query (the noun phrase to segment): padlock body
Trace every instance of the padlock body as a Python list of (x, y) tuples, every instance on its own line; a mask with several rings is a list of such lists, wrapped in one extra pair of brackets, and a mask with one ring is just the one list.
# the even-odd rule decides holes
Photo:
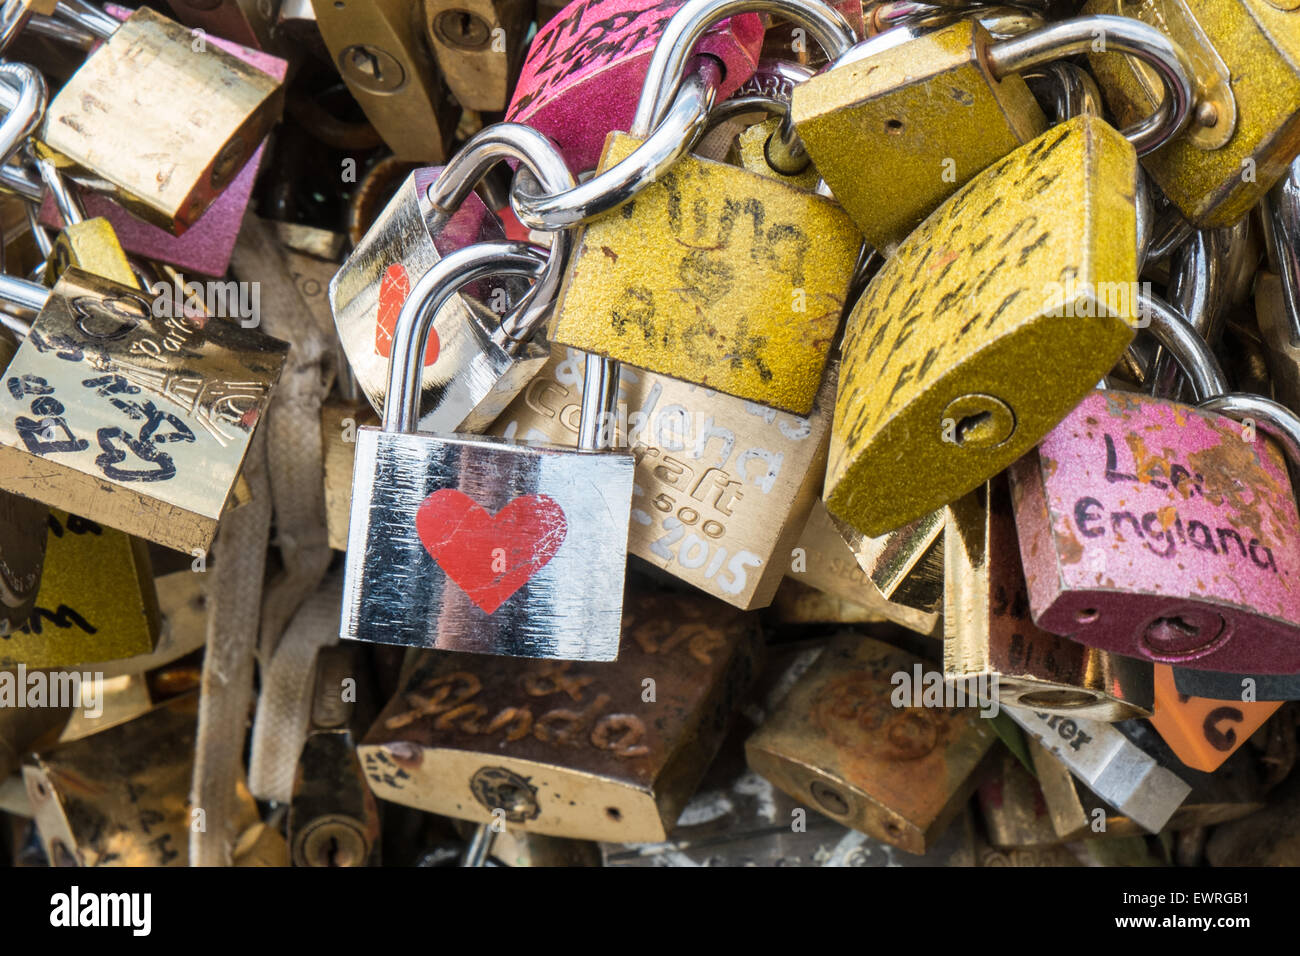
[[(620, 426), (637, 461), (628, 544), (630, 553), (721, 600), (743, 609), (767, 606), (790, 563), (789, 555), (820, 486), (835, 376), (830, 371), (812, 415), (804, 419), (627, 365), (620, 371)], [(581, 352), (556, 350), (557, 355), (492, 426), (491, 433), (515, 441), (575, 442), (580, 411), (583, 371)]]
[(114, 185), (117, 199), (142, 218), (178, 233), (194, 223), (242, 169), (279, 118), (284, 92), (280, 81), (216, 47), (196, 55), (190, 30), (146, 8), (136, 11), (60, 90), (50, 103), (38, 137), (44, 152), (76, 173), (96, 176)]
[(817, 170), (873, 248), (883, 251), (902, 239), (969, 179), (1047, 129), (1047, 120), (1024, 81), (1017, 73), (995, 80), (983, 62), (984, 51), (993, 40), (977, 20), (959, 22), (819, 74), (794, 89), (791, 102), (792, 118)]
[[(799, 415), (809, 414), (820, 386), (861, 243), (861, 235), (835, 202), (736, 166), (687, 155), (621, 208), (586, 225), (579, 234), (573, 261), (560, 294), (551, 336), (554, 342), (617, 358), (627, 363)], [(611, 136), (600, 166), (604, 170), (632, 152), (641, 141), (617, 132)]]
[[(1155, 667), (1155, 712), (1150, 724), (1184, 764), (1206, 773), (1213, 773), (1282, 706), (1281, 702), (1261, 699), (1242, 700), (1243, 686), (1238, 680), (1231, 703), (1218, 699), (1199, 697), (1185, 692), (1178, 686), (1172, 666), (1157, 663)], [(1188, 670), (1188, 674), (1201, 674), (1206, 672)]]
[[(608, 132), (630, 128), (650, 60), (669, 20), (682, 5), (682, 0), (583, 0), (569, 4), (537, 32), (526, 56), (505, 119), (526, 124), (552, 138), (575, 174), (597, 166)], [(695, 50), (716, 57), (724, 65), (724, 76), (717, 93), (718, 102), (732, 93), (754, 72), (765, 29), (758, 14), (742, 14), (710, 28)]]
[(286, 359), (288, 344), (224, 319), (154, 314), (162, 300), (151, 302), (135, 290), (72, 268), (62, 276), (6, 371), (0, 395), (0, 488), (187, 553), (207, 550), (237, 479), (246, 453)]
[[(475, 243), (506, 238), (502, 225), (473, 192), (445, 223), (436, 219), (426, 193), (442, 169), (426, 167), (410, 174), (329, 284), (329, 294), (339, 338), (359, 387), (378, 412), (384, 407), (390, 353), (397, 319), (413, 286), (445, 254)], [(439, 433), (456, 431), (475, 432), (486, 428), (544, 364), (549, 352), (540, 341), (529, 341), (513, 356), (491, 341), (491, 333), (503, 315), (521, 298), (528, 284), (516, 277), (496, 277), (467, 284), (437, 315), (426, 346), (420, 385), (420, 429)]]
[[(1277, 0), (1241, 0), (1227, 4), (1213, 0), (1090, 0), (1083, 12), (1129, 16), (1158, 27), (1182, 46), (1194, 65), (1197, 100), (1186, 132), (1142, 159), (1151, 176), (1188, 221), (1201, 228), (1227, 227), (1241, 220), (1282, 176), (1300, 151), (1300, 7)], [(1131, 123), (1151, 114), (1161, 101), (1163, 90), (1149, 68), (1128, 57), (1094, 53), (1088, 57), (1108, 104), (1121, 123)]]
[(45, 284), (52, 286), (67, 268), (74, 267), (127, 286), (137, 285), (137, 280), (113, 227), (105, 217), (94, 217), (67, 226), (56, 239), (44, 276)]
[(617, 655), (634, 461), (627, 452), (584, 452), (556, 446), (515, 444), (498, 439), (392, 433), (365, 427), (358, 430), (341, 633), (350, 639), (461, 651), (581, 660), (613, 660)]
[(490, 112), (505, 111), (522, 59), (534, 8), (534, 0), (424, 0), (423, 9), (425, 32), (442, 74), (457, 102), (466, 109)]
[(1137, 291), (1135, 192), (1137, 165), (1134, 149), (1103, 120), (1083, 115), (1053, 128), (972, 180), (910, 235), (871, 282), (849, 317), (842, 350), (845, 359), (837, 397), (824, 498), (831, 513), (867, 536), (877, 536), (901, 526), (970, 491), (1029, 450), (1112, 368), (1133, 336)]
[(1300, 519), (1282, 455), (1247, 425), (1168, 401), (1114, 391), (1090, 393), (1040, 445), (1012, 468), (1017, 527), (1034, 621), (1045, 630), (1121, 654), (1185, 667), (1232, 672), (1289, 673), (1300, 671)]

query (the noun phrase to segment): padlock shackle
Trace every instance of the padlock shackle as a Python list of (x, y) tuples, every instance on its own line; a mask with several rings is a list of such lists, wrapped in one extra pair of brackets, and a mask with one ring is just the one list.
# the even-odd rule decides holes
[(1138, 297), (1138, 314), (1150, 322), (1147, 328), (1179, 367), (1191, 387), (1196, 402), (1201, 402), (1227, 392), (1229, 387), (1227, 379), (1218, 360), (1208, 346), (1184, 316), (1162, 299), (1150, 293), (1140, 293)]
[[(760, 60), (751, 78), (729, 97), (716, 105), (709, 113), (706, 126), (706, 133), (736, 116), (751, 112), (764, 111), (782, 115), (789, 113), (789, 97), (761, 92), (762, 78), (771, 78), (780, 86), (788, 85), (792, 87), (815, 75), (815, 71), (803, 64), (775, 58), (765, 58)], [(748, 89), (757, 82), (760, 87), (758, 91)]]
[(51, 159), (32, 154), (32, 163), (40, 177), (49, 191), (65, 227), (86, 221), (85, 210), (78, 197), (70, 190), (64, 177)]
[[(39, 314), (51, 295), (51, 290), (38, 283), (6, 274), (0, 273), (0, 303), (33, 316)], [(20, 317), (0, 311), (0, 323), (12, 331), (21, 338), (25, 338), (30, 331), (31, 323)]]
[(56, 17), (82, 28), (102, 40), (109, 39), (122, 23), (102, 9), (84, 0), (59, 0), (56, 9)]
[(1300, 418), (1287, 407), (1273, 400), (1256, 394), (1233, 392), (1218, 395), (1198, 403), (1196, 407), (1238, 420), (1250, 419), (1267, 435), (1278, 442), (1293, 471), (1300, 474)]
[(1291, 163), (1287, 172), (1269, 192), (1261, 204), (1261, 213), (1264, 229), (1265, 245), (1271, 269), (1279, 276), (1284, 306), (1283, 317), (1294, 341), (1300, 343), (1300, 157)]
[(41, 122), (48, 102), (48, 89), (43, 76), (33, 67), (25, 63), (0, 61), (0, 108), (6, 113), (0, 124), (0, 165), (7, 163), (14, 157)]
[(1094, 51), (1100, 34), (1105, 52), (1127, 54), (1144, 62), (1156, 71), (1167, 93), (1156, 112), (1122, 131), (1140, 157), (1159, 148), (1181, 132), (1188, 122), (1195, 96), (1193, 84), (1194, 68), (1182, 47), (1154, 26), (1126, 17), (1107, 15), (1094, 15), (1057, 22), (990, 45), (985, 52), (986, 63), (996, 79), (1072, 55)]
[(856, 36), (844, 16), (822, 0), (687, 0), (669, 20), (650, 62), (629, 132), (633, 137), (646, 138), (662, 119), (685, 75), (687, 63), (696, 45), (710, 27), (722, 20), (745, 13), (774, 14), (806, 29), (832, 61), (856, 42)]
[[(562, 194), (574, 189), (576, 182), (561, 154), (549, 138), (533, 128), (518, 123), (497, 123), (484, 128), (465, 143), (426, 190), (426, 197), (438, 215), (427, 226), (435, 235), (454, 214), (471, 191), (497, 163), (514, 158), (522, 165), (518, 174), (529, 171), (548, 194)], [(528, 341), (550, 316), (562, 282), (572, 245), (572, 232), (563, 228), (553, 231), (547, 268), (512, 311), (503, 317), (492, 339), (511, 354)]]
[(722, 73), (715, 57), (701, 56), (683, 82), (663, 120), (648, 138), (624, 159), (573, 188), (555, 195), (539, 195), (529, 190), (527, 182), (517, 177), (511, 191), (512, 207), (519, 221), (528, 228), (551, 231), (578, 224), (617, 209), (658, 178), (695, 145), (705, 131)]
[(868, 38), (883, 34), (900, 26), (918, 29), (943, 27), (963, 19), (974, 18), (996, 39), (1016, 36), (1041, 26), (1046, 22), (1041, 13), (1027, 9), (1023, 6), (1003, 5), (983, 7), (974, 4), (950, 5), (945, 6), (913, 2), (913, 0), (895, 0), (874, 6), (868, 24)]
[(1051, 103), (1054, 123), (1058, 124), (1084, 113), (1101, 117), (1104, 111), (1104, 102), (1095, 80), (1083, 69), (1076, 64), (1064, 61), (1052, 61), (1026, 71), (1021, 75), (1026, 82), (1037, 81), (1046, 86)]
[(402, 308), (393, 332), (381, 429), (387, 432), (414, 432), (419, 418), (420, 384), (427, 341), (438, 312), (464, 284), (495, 274), (521, 275), (537, 279), (544, 273), (549, 259), (539, 248), (526, 243), (497, 241), (477, 243), (452, 252), (442, 258), (416, 282)]
[(577, 444), (578, 450), (593, 451), (611, 450), (617, 446), (617, 399), (620, 381), (621, 364), (618, 360), (588, 352), (585, 361)]

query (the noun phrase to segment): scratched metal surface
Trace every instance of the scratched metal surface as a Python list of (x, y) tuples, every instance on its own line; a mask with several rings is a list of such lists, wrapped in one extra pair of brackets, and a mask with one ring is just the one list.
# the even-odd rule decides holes
[[(342, 619), (342, 636), (365, 641), (518, 656), (584, 660), (613, 660), (617, 657), (634, 463), (630, 452), (586, 452), (545, 445), (518, 446), (500, 439), (398, 434), (363, 428), (358, 430)], [(471, 498), (454, 521), (446, 520), (449, 494)], [(435, 545), (430, 551), (417, 528), (417, 521), (435, 519), (424, 536)]]

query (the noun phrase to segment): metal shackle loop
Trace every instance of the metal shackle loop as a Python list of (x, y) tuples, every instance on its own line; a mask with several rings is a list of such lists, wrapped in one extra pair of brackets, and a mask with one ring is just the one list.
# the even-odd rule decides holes
[(581, 401), (577, 446), (579, 450), (592, 451), (612, 450), (618, 446), (616, 422), (621, 363), (617, 360), (596, 354), (588, 353), (585, 360), (584, 377)]
[(1261, 206), (1265, 244), (1271, 268), (1280, 278), (1284, 305), (1283, 316), (1294, 340), (1300, 341), (1300, 157), (1291, 163), (1287, 172), (1269, 192)]
[(4, 87), (7, 94), (0, 105), (6, 112), (0, 124), (0, 166), (15, 156), (42, 120), (48, 101), (48, 89), (42, 74), (33, 67), (25, 63), (0, 61), (0, 86)]
[(829, 59), (836, 59), (856, 42), (856, 36), (844, 16), (822, 0), (688, 0), (670, 19), (651, 59), (630, 130), (631, 136), (645, 138), (662, 118), (684, 77), (687, 62), (697, 43), (709, 28), (719, 21), (745, 13), (774, 14), (808, 30), (812, 39), (820, 45)]
[(573, 188), (557, 194), (541, 195), (529, 190), (526, 183), (517, 178), (511, 192), (512, 207), (519, 221), (529, 229), (556, 230), (575, 225), (617, 209), (658, 178), (695, 145), (705, 130), (721, 76), (721, 69), (714, 57), (700, 57), (682, 84), (662, 122), (633, 152), (616, 164)]
[(85, 0), (59, 0), (55, 13), (56, 17), (85, 30), (102, 40), (108, 40), (122, 23), (104, 10)]
[(1205, 342), (1179, 312), (1161, 298), (1144, 292), (1137, 297), (1139, 313), (1150, 322), (1147, 328), (1182, 371), (1193, 393), (1194, 401), (1201, 402), (1228, 391), (1228, 381), (1218, 360)]
[(544, 273), (549, 261), (545, 251), (528, 243), (498, 241), (477, 243), (455, 251), (442, 258), (415, 283), (395, 323), (382, 419), (382, 431), (412, 433), (419, 418), (419, 388), (423, 355), (436, 315), (464, 284), (495, 274), (513, 274), (539, 279)]
[[(440, 228), (456, 211), (475, 186), (494, 165), (507, 159), (515, 159), (537, 179), (548, 193), (565, 193), (575, 187), (575, 179), (551, 139), (533, 128), (517, 123), (498, 123), (485, 128), (475, 135), (448, 161), (441, 174), (427, 189), (427, 196), (439, 219), (430, 225), (431, 230)], [(548, 230), (554, 232), (546, 270), (523, 298), (502, 320), (493, 337), (496, 344), (512, 352), (530, 339), (549, 317), (557, 297), (572, 246), (572, 235), (565, 229)]]
[(1147, 63), (1156, 71), (1167, 93), (1156, 112), (1122, 131), (1140, 156), (1159, 148), (1183, 130), (1189, 120), (1195, 95), (1193, 83), (1194, 69), (1183, 48), (1155, 27), (1131, 18), (1109, 15), (1094, 15), (1053, 23), (1013, 38), (998, 41), (987, 48), (986, 61), (995, 78), (999, 79), (1048, 62), (1092, 50), (1099, 34), (1104, 39), (1106, 52), (1126, 54)]
[(1256, 394), (1231, 392), (1218, 395), (1197, 403), (1198, 408), (1239, 420), (1250, 419), (1258, 424), (1259, 430), (1278, 442), (1293, 472), (1300, 474), (1300, 418), (1287, 407), (1271, 399)]

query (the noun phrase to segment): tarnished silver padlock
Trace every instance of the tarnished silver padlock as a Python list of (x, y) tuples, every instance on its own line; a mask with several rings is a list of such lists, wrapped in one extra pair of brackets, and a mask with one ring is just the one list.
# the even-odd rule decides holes
[(546, 261), (523, 243), (480, 243), (445, 257), (426, 276), (431, 295), (398, 318), (382, 427), (358, 429), (341, 630), (343, 637), (374, 642), (540, 658), (611, 660), (617, 658), (634, 466), (633, 454), (611, 450), (618, 364), (589, 358), (577, 449), (541, 444), (516, 444), (500, 439), (415, 433), (420, 358), (435, 314), (460, 284), (497, 272), (540, 276)]

